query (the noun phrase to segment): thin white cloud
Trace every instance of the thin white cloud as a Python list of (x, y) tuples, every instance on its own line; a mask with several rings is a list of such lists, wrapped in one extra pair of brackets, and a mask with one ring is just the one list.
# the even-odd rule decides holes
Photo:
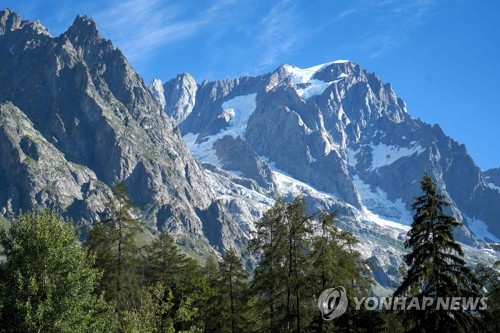
[(103, 36), (112, 40), (114, 45), (120, 48), (131, 62), (135, 64), (147, 62), (160, 50), (169, 45), (175, 48), (176, 43), (203, 35), (203, 43), (200, 47), (211, 46), (203, 50), (212, 56), (213, 62), (218, 63), (220, 57), (227, 58), (228, 53), (239, 58), (236, 63), (243, 63), (243, 67), (253, 74), (280, 64), (292, 53), (296, 51), (307, 41), (323, 28), (317, 25), (311, 26), (307, 21), (307, 11), (300, 10), (302, 5), (299, 0), (280, 0), (268, 3), (264, 0), (253, 2), (242, 2), (235, 0), (217, 0), (209, 2), (161, 0), (111, 0), (99, 3), (77, 3), (74, 7), (62, 6), (52, 16), (51, 21), (61, 27), (67, 26), (66, 22), (73, 19), (76, 13), (85, 14), (94, 19)]
[(191, 37), (221, 17), (225, 16), (224, 9), (235, 1), (223, 0), (216, 1), (211, 7), (200, 9), (192, 8), (188, 2), (170, 2), (159, 0), (127, 0), (125, 1), (113, 1), (103, 9), (93, 14), (100, 28), (110, 37), (116, 45), (122, 49), (129, 59), (133, 61), (143, 60), (156, 51), (160, 47), (176, 41)]
[(361, 48), (368, 53), (371, 58), (377, 58), (385, 55), (406, 41), (406, 36), (396, 36), (392, 34), (384, 33), (380, 33), (378, 34), (374, 33), (370, 33), (365, 35), (362, 39), (360, 45)]
[(364, 34), (357, 39), (344, 45), (343, 48), (348, 49), (357, 47), (369, 54), (371, 58), (375, 58), (383, 56), (400, 46), (408, 39), (408, 35), (426, 21), (432, 14), (432, 10), (436, 4), (436, 0), (382, 0), (376, 1), (360, 0), (350, 8), (342, 12), (336, 16), (335, 20), (338, 21), (346, 19), (351, 19), (357, 15), (371, 15), (370, 19), (374, 22), (384, 23), (385, 27)]
[(338, 21), (348, 17), (357, 12), (358, 10), (354, 8), (350, 8), (352, 9), (347, 9), (342, 11), (334, 17), (333, 21)]
[(213, 31), (208, 38), (208, 44), (216, 46), (208, 48), (209, 60), (218, 66), (222, 65), (224, 73), (218, 75), (208, 71), (203, 73), (203, 77), (217, 78), (244, 75), (256, 75), (273, 69), (288, 59), (324, 27), (318, 23), (313, 26), (307, 23), (307, 12), (301, 6), (300, 0), (280, 0), (263, 4), (264, 0), (259, 4), (247, 2), (246, 7), (242, 8), (243, 4), (239, 3), (239, 9), (233, 13), (233, 22), (230, 30), (223, 26)]
[(301, 42), (306, 38), (308, 30), (305, 25), (301, 24), (301, 17), (296, 5), (289, 0), (282, 0), (273, 6), (266, 15), (259, 23), (257, 27), (257, 40), (260, 50), (262, 50), (258, 66), (264, 68), (275, 64), (284, 58), (290, 52), (300, 46)]
[(354, 16), (361, 14), (370, 13), (373, 19), (378, 21), (399, 20), (404, 19), (409, 21), (413, 24), (418, 24), (425, 20), (430, 11), (436, 4), (436, 0), (380, 0), (376, 1), (366, 0), (359, 0), (352, 3), (350, 7), (342, 11), (335, 16), (334, 20), (350, 19)]

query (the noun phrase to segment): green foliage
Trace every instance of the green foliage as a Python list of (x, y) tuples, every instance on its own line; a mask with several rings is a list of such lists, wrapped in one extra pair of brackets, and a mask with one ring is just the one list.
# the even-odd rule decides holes
[[(313, 295), (318, 295), (326, 289), (331, 287), (342, 286), (346, 289), (347, 297), (351, 299), (362, 295), (367, 296), (373, 282), (369, 268), (370, 264), (361, 258), (360, 253), (352, 248), (358, 242), (352, 234), (335, 227), (335, 214), (323, 213), (319, 219), (319, 232), (313, 237), (312, 250), (310, 257), (312, 267), (309, 280), (311, 285)], [(356, 329), (363, 332), (362, 325), (366, 325), (372, 329), (377, 326), (383, 325), (384, 321), (378, 317), (376, 313), (368, 313), (364, 312), (358, 313), (354, 311), (354, 306), (351, 302), (347, 312), (340, 318), (334, 321), (324, 321), (321, 315), (317, 310), (313, 315), (314, 319), (310, 327), (316, 332), (324, 332), (333, 330), (337, 326), (342, 326), (346, 329)]]
[(10, 222), (2, 216), (0, 216), (0, 230), (8, 230), (8, 229), (10, 226)]
[(92, 268), (94, 258), (86, 255), (75, 236), (75, 231), (71, 223), (62, 223), (54, 212), (33, 212), (26, 214), (21, 214), (18, 221), (13, 223), (8, 232), (2, 231), (0, 237), (6, 262), (0, 267), (0, 291), (1, 301), (0, 330), (6, 332), (108, 332), (114, 330), (115, 324), (113, 309), (101, 297), (96, 296), (94, 292), (100, 277), (97, 271)]
[(283, 199), (277, 199), (275, 205), (265, 213), (263, 219), (256, 224), (257, 231), (253, 240), (250, 245), (250, 250), (257, 254), (261, 254), (260, 262), (256, 269), (252, 286), (252, 290), (257, 298), (258, 307), (262, 309), (259, 318), (260, 329), (273, 331), (281, 327), (292, 329), (300, 328), (303, 324), (304, 312), (311, 306), (305, 306), (302, 295), (306, 295), (309, 284), (307, 280), (310, 269), (310, 263), (308, 257), (312, 232), (311, 223), (312, 217), (305, 213), (305, 200), (300, 197), (290, 203), (285, 203)]
[[(278, 199), (273, 207), (265, 213), (263, 219), (256, 223), (257, 230), (250, 244), (250, 250), (261, 257), (256, 270), (250, 291), (255, 296), (254, 303), (258, 310), (257, 321), (257, 331), (306, 331), (323, 332), (330, 331), (337, 326), (337, 322), (325, 322), (313, 304), (317, 303), (317, 298), (324, 289), (344, 285), (350, 297), (368, 293), (372, 283), (368, 263), (361, 259), (360, 254), (352, 248), (358, 242), (351, 233), (341, 230), (334, 226), (335, 215), (323, 213), (319, 218), (318, 229), (314, 232), (313, 216), (308, 215), (305, 210), (305, 201), (301, 196), (290, 203), (285, 203), (283, 199)], [(360, 323), (352, 308), (346, 315), (350, 319), (342, 324), (347, 329), (359, 329)]]
[(283, 286), (283, 281), (287, 281), (287, 272), (285, 262), (287, 255), (287, 250), (285, 246), (286, 236), (286, 226), (283, 222), (284, 216), (287, 206), (283, 199), (278, 198), (272, 208), (265, 212), (261, 220), (256, 222), (256, 233), (250, 243), (249, 246), (250, 251), (260, 256), (259, 264), (255, 270), (251, 288), (253, 294), (256, 298), (256, 307), (260, 310), (258, 318), (259, 328), (263, 331), (276, 331), (280, 325), (284, 320), (283, 312), (286, 295), (286, 287)]
[(211, 292), (198, 264), (192, 259), (182, 254), (171, 236), (166, 233), (161, 233), (145, 250), (146, 255), (145, 262), (145, 274), (144, 281), (148, 286), (153, 287), (159, 283), (166, 288), (169, 292), (164, 295), (169, 297), (163, 301), (173, 304), (171, 308), (163, 314), (164, 320), (159, 327), (162, 329), (170, 326), (174, 327), (176, 331), (195, 332), (200, 329), (202, 320), (200, 311), (210, 296)]
[(305, 207), (305, 201), (303, 197), (299, 197), (287, 205), (287, 209), (284, 212), (285, 231), (286, 231), (284, 244), (287, 252), (285, 259), (287, 270), (287, 275), (285, 287), (286, 291), (285, 319), (286, 327), (299, 331), (305, 325), (304, 319), (308, 317), (308, 311), (312, 308), (306, 303), (304, 303), (303, 295), (308, 294), (307, 290), (310, 285), (309, 282), (311, 268), (309, 258), (309, 252), (311, 247), (310, 238), (313, 232), (312, 225), (312, 216), (306, 214)]
[(90, 231), (87, 242), (90, 252), (96, 256), (95, 267), (104, 273), (100, 288), (107, 300), (115, 303), (119, 310), (125, 310), (134, 307), (140, 300), (139, 290), (140, 286), (140, 277), (139, 273), (140, 267), (140, 250), (136, 243), (136, 237), (143, 229), (141, 222), (133, 217), (132, 210), (133, 206), (129, 199), (127, 189), (123, 183), (119, 183), (114, 187), (113, 192), (116, 200), (110, 199), (108, 216), (105, 220), (101, 221)]
[(146, 255), (145, 266), (145, 274), (149, 283), (162, 282), (168, 285), (173, 286), (182, 282), (184, 273), (189, 274), (188, 270), (191, 259), (180, 252), (172, 237), (168, 233), (164, 232), (159, 235), (145, 250)]
[[(415, 198), (413, 208), (416, 212), (405, 246), (412, 250), (405, 258), (408, 269), (401, 286), (395, 291), (395, 296), (407, 295), (421, 298), (426, 297), (472, 297), (479, 296), (478, 280), (463, 259), (463, 252), (460, 245), (455, 242), (453, 231), (459, 224), (452, 216), (446, 215), (443, 208), (450, 207), (444, 196), (437, 193), (437, 187), (429, 175), (424, 175), (421, 184), (423, 195)], [(469, 331), (475, 327), (475, 317), (468, 311), (448, 311), (428, 308), (424, 311), (405, 311), (405, 325), (415, 331), (465, 332)]]
[(206, 307), (208, 316), (205, 321), (205, 332), (244, 332), (249, 331), (248, 313), (249, 309), (248, 302), (249, 301), (248, 292), (247, 274), (243, 267), (240, 257), (232, 250), (228, 250), (224, 254), (218, 268), (213, 260), (209, 261), (206, 267), (205, 272), (210, 285), (214, 292), (209, 300)]
[(146, 333), (175, 332), (171, 318), (164, 318), (166, 313), (167, 313), (172, 309), (173, 305), (172, 301), (173, 297), (172, 293), (166, 290), (161, 283), (157, 283), (152, 286), (141, 290), (139, 297), (138, 307), (134, 309), (124, 310), (122, 314), (123, 320), (121, 324), (121, 331), (132, 333)]
[(110, 200), (108, 217), (91, 230), (87, 241), (89, 249), (97, 258), (96, 267), (103, 271), (104, 277), (100, 286), (107, 299), (115, 303), (120, 315), (121, 332), (200, 332), (203, 323), (199, 309), (203, 307), (211, 293), (199, 266), (194, 260), (182, 254), (171, 236), (163, 232), (149, 244), (140, 249), (136, 240), (143, 230), (141, 222), (133, 217), (133, 207), (128, 197), (127, 188), (120, 182), (114, 189), (115, 200)]
[(476, 271), (478, 278), (481, 282), (481, 290), (483, 290), (483, 295), (488, 298), (487, 303), (488, 307), (482, 314), (479, 332), (500, 332), (500, 318), (498, 315), (500, 312), (500, 261), (496, 261), (493, 265), (489, 266), (482, 264), (478, 264)]
[(6, 262), (0, 265), (0, 332), (232, 332), (343, 332), (464, 331), (499, 332), (499, 323), (497, 318), (500, 290), (499, 262), (492, 266), (479, 265), (476, 271), (483, 285), (465, 264), (462, 250), (453, 238), (453, 228), (459, 224), (444, 212), (448, 204), (429, 177), (425, 176), (422, 182), (423, 195), (415, 199), (415, 217), (405, 246), (412, 250), (405, 258), (405, 266), (401, 267), (404, 280), (395, 295), (424, 297), (453, 296), (478, 296), (481, 289), (489, 299), (487, 310), (482, 313), (434, 311), (406, 311), (403, 316), (393, 312), (355, 310), (352, 301), (346, 313), (332, 321), (325, 322), (316, 308), (317, 298), (325, 289), (340, 286), (346, 289), (348, 298), (368, 295), (373, 282), (370, 273), (370, 266), (355, 249), (357, 241), (352, 234), (339, 228), (334, 214), (323, 213), (313, 216), (306, 212), (304, 198), (300, 197), (289, 203), (279, 198), (256, 224), (256, 230), (248, 249), (258, 260), (253, 276), (249, 277), (239, 256), (231, 249), (225, 252), (220, 262), (210, 255), (203, 267), (183, 253), (169, 234), (161, 233), (148, 245), (139, 248), (136, 239), (143, 229), (141, 222), (134, 218), (133, 208), (124, 185), (119, 183), (114, 189), (115, 199), (109, 201), (109, 215), (91, 230), (87, 240), (88, 252), (83, 251), (71, 223), (61, 223), (54, 212), (24, 214), (7, 230), (1, 231), (0, 242)]

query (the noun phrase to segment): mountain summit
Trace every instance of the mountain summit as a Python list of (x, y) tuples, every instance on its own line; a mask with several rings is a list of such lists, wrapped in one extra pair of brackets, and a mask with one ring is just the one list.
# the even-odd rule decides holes
[[(186, 118), (179, 122), (179, 127), (192, 152), (199, 160), (211, 163), (221, 168), (258, 181), (266, 177), (266, 173), (249, 172), (259, 166), (260, 170), (270, 169), (304, 183), (371, 216), (408, 225), (412, 219), (411, 206), (414, 196), (419, 193), (419, 180), (426, 171), (436, 179), (440, 189), (452, 201), (451, 212), (469, 228), (459, 232), (459, 238), (470, 245), (478, 241), (498, 242), (500, 238), (500, 193), (476, 165), (464, 146), (444, 134), (439, 125), (431, 126), (411, 116), (404, 101), (396, 95), (391, 85), (383, 82), (375, 73), (369, 73), (353, 61), (341, 60), (303, 69), (289, 65), (282, 65), (271, 73), (258, 76), (202, 83), (189, 89), (185, 86), (165, 84), (163, 88), (166, 101), (165, 112), (175, 118), (180, 110), (191, 110)], [(194, 96), (189, 102), (175, 96)], [(254, 164), (248, 162), (249, 155)]]
[[(0, 210), (8, 217), (35, 207), (45, 208), (52, 207), (83, 225), (94, 223), (105, 214), (107, 201), (112, 200), (111, 188), (122, 180), (129, 189), (131, 198), (142, 217), (150, 223), (151, 230), (168, 230), (191, 249), (196, 242), (198, 252), (222, 251), (224, 247), (240, 248), (244, 238), (243, 232), (228, 216), (209, 185), (203, 170), (191, 155), (177, 130), (148, 89), (142, 79), (131, 67), (122, 53), (100, 35), (94, 21), (84, 16), (78, 16), (71, 27), (59, 37), (53, 39), (40, 24), (21, 20), (18, 14), (5, 10), (0, 12), (0, 55), (1, 59), (0, 82), (10, 82), (0, 86)], [(231, 238), (225, 237), (223, 233), (231, 233)]]
[(0, 215), (9, 218), (32, 208), (52, 208), (84, 229), (103, 218), (113, 197), (111, 188), (121, 181), (127, 185), (137, 215), (147, 221), (150, 237), (166, 229), (190, 255), (205, 257), (209, 253), (220, 254), (231, 248), (245, 257), (251, 267), (253, 259), (245, 251), (247, 242), (255, 228), (254, 222), (281, 196), (288, 199), (304, 194), (309, 211), (338, 211), (338, 224), (358, 236), (362, 255), (375, 264), (375, 277), (381, 286), (390, 288), (398, 278), (397, 267), (400, 263), (404, 240), (412, 218), (411, 204), (424, 171), (429, 173), (452, 204), (449, 211), (467, 227), (457, 231), (460, 241), (471, 246), (466, 248), (467, 255), (475, 260), (494, 260), (495, 252), (483, 250), (500, 241), (500, 191), (496, 169), (484, 173), (476, 166), (464, 147), (445, 135), (440, 128), (413, 118), (391, 86), (351, 61), (340, 60), (304, 69), (289, 65), (282, 65), (270, 74), (199, 83), (190, 74), (184, 73), (162, 83), (157, 79), (148, 87), (130, 65), (122, 52), (100, 34), (94, 20), (79, 15), (65, 33), (55, 38), (38, 22), (25, 21), (16, 13), (5, 10), (0, 12), (0, 93)]

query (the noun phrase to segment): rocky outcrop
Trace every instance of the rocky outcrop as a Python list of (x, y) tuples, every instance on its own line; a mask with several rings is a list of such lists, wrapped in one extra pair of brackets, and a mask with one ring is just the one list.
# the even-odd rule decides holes
[(50, 143), (34, 128), (32, 123), (25, 114), (11, 103), (0, 104), (0, 151), (2, 155), (0, 161), (0, 185), (2, 189), (0, 196), (1, 207), (3, 215), (13, 217), (21, 210), (25, 211), (34, 208), (57, 208), (65, 215), (71, 218), (72, 212), (78, 212), (79, 220), (95, 221), (100, 218), (112, 196), (110, 188), (98, 180), (94, 172), (88, 168), (68, 161), (63, 154)]
[(160, 79), (155, 79), (149, 84), (149, 89), (162, 108), (164, 110), (165, 110), (166, 102), (163, 85)]
[[(238, 175), (253, 179), (261, 186), (268, 186), (264, 181), (266, 172), (252, 165), (254, 172), (249, 172), (250, 161), (263, 160), (274, 169), (343, 201), (360, 210), (366, 209), (386, 219), (406, 224), (412, 223), (411, 205), (414, 197), (420, 193), (419, 182), (424, 172), (431, 174), (452, 204), (450, 212), (472, 230), (479, 240), (500, 239), (499, 224), (500, 194), (495, 185), (496, 180), (494, 170), (484, 173), (477, 167), (464, 146), (445, 135), (439, 126), (431, 126), (410, 116), (404, 101), (396, 95), (391, 85), (383, 82), (375, 73), (370, 73), (351, 61), (336, 61), (306, 69), (283, 65), (271, 73), (260, 76), (209, 82), (198, 86), (193, 111), (179, 126), (192, 151), (203, 161), (213, 163)], [(471, 245), (481, 246), (469, 230), (463, 229), (456, 234), (461, 241)], [(475, 223), (485, 224), (491, 234), (486, 239)], [(165, 87), (165, 95), (174, 96), (176, 87)], [(255, 94), (255, 103), (249, 110), (247, 101)]]
[(255, 180), (259, 186), (270, 191), (274, 191), (274, 178), (271, 169), (267, 163), (258, 156), (255, 152), (241, 137), (233, 138), (232, 136), (226, 135), (214, 143), (214, 148), (223, 165), (224, 169), (229, 170), (238, 170), (238, 172), (242, 177)]
[[(199, 214), (211, 208), (217, 200), (207, 181), (203, 170), (190, 154), (179, 133), (141, 78), (130, 66), (122, 52), (101, 36), (93, 20), (79, 15), (71, 27), (59, 37), (52, 38), (40, 24), (24, 21), (15, 13), (5, 10), (0, 13), (0, 82), (10, 82), (0, 85), (0, 100), (3, 104), (1, 136), (2, 172), (0, 176), (0, 206), (13, 213), (36, 206), (56, 208), (78, 222), (84, 218), (88, 224), (94, 222), (102, 210), (111, 186), (123, 180), (130, 190), (130, 197), (152, 229), (168, 229), (174, 236), (187, 238), (200, 245), (202, 251), (214, 251), (210, 244), (224, 241), (212, 237), (228, 237), (225, 232), (207, 237), (206, 230), (212, 224), (220, 224), (232, 230), (239, 227), (231, 218), (219, 219), (217, 214)], [(244, 242), (243, 234), (235, 232), (233, 242)], [(223, 208), (219, 207), (219, 215), (224, 216)]]
[(190, 74), (184, 73), (177, 75), (177, 77), (166, 82), (162, 88), (166, 92), (165, 97), (165, 104), (164, 108), (166, 113), (172, 120), (174, 124), (178, 124), (185, 120), (191, 113), (195, 105), (196, 93), (198, 88), (195, 79)]
[[(484, 172), (483, 174), (486, 181), (491, 187), (500, 187), (500, 168), (493, 168)], [(492, 184), (493, 186), (490, 185)]]

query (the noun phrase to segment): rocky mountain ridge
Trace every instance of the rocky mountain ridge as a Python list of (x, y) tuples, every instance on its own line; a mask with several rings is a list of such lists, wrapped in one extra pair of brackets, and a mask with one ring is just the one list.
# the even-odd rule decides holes
[[(153, 230), (168, 230), (193, 250), (220, 251), (228, 247), (241, 248), (246, 237), (235, 222), (230, 218), (207, 182), (203, 170), (191, 155), (177, 130), (148, 89), (140, 76), (131, 68), (124, 55), (99, 33), (93, 20), (80, 15), (63, 35), (54, 38), (38, 23), (23, 21), (18, 14), (5, 10), (0, 12), (0, 83), (1, 122), (0, 134), (2, 138), (0, 154), (0, 206), (4, 215), (10, 217), (34, 207), (52, 207), (81, 224), (93, 223), (105, 213), (106, 203), (112, 198), (111, 187), (122, 180), (128, 186), (131, 198)], [(206, 230), (212, 230), (208, 238)], [(223, 236), (231, 232), (231, 237)]]
[[(254, 179), (262, 186), (271, 190), (277, 187), (268, 171), (254, 171), (274, 169), (346, 203), (360, 211), (367, 210), (384, 219), (409, 225), (411, 221), (411, 206), (413, 197), (419, 193), (419, 181), (425, 171), (431, 174), (452, 203), (451, 212), (469, 228), (458, 231), (457, 235), (462, 242), (481, 247), (484, 242), (498, 242), (500, 235), (500, 224), (497, 217), (500, 212), (500, 193), (496, 190), (492, 176), (477, 167), (464, 146), (445, 135), (438, 125), (431, 126), (410, 115), (403, 100), (396, 96), (391, 84), (384, 84), (375, 73), (370, 73), (351, 61), (342, 60), (303, 69), (288, 65), (281, 66), (273, 72), (259, 76), (201, 83), (191, 89), (184, 85), (174, 87), (171, 80), (163, 86), (166, 100), (175, 98), (163, 109), (175, 119), (179, 111), (184, 109), (179, 127), (192, 152), (198, 160), (212, 164), (243, 177)], [(188, 73), (177, 75), (176, 82), (195, 81)], [(188, 103), (172, 96), (193, 96)], [(263, 177), (267, 177), (267, 183), (263, 183)], [(187, 116), (185, 110), (191, 110)]]
[[(357, 235), (363, 256), (376, 264), (375, 276), (381, 287), (389, 289), (398, 278), (397, 270), (403, 251), (403, 242), (411, 217), (409, 205), (424, 170), (428, 170), (453, 200), (453, 213), (468, 225), (459, 236), (472, 260), (488, 260), (497, 256), (485, 241), (497, 241), (498, 233), (494, 207), (490, 211), (480, 205), (498, 205), (495, 172), (480, 172), (464, 148), (444, 135), (437, 125), (432, 127), (410, 116), (403, 101), (396, 96), (391, 86), (352, 62), (338, 61), (306, 69), (283, 65), (273, 72), (259, 76), (198, 83), (190, 74), (183, 73), (163, 84), (157, 79), (148, 87), (127, 61), (122, 52), (101, 36), (94, 20), (79, 15), (71, 27), (59, 37), (52, 37), (39, 22), (23, 21), (18, 14), (5, 10), (0, 12), (0, 83), (0, 106), (0, 214), (11, 219), (21, 210), (52, 207), (84, 228), (104, 217), (114, 184), (124, 181), (139, 215), (149, 223), (150, 233), (168, 230), (186, 250), (196, 256), (222, 252), (230, 247), (245, 256), (250, 266), (252, 261), (245, 253), (245, 245), (254, 227), (254, 221), (273, 204), (277, 195), (290, 199), (303, 194), (311, 211), (326, 210), (339, 212), (338, 224)], [(452, 183), (463, 176), (463, 183)]]

